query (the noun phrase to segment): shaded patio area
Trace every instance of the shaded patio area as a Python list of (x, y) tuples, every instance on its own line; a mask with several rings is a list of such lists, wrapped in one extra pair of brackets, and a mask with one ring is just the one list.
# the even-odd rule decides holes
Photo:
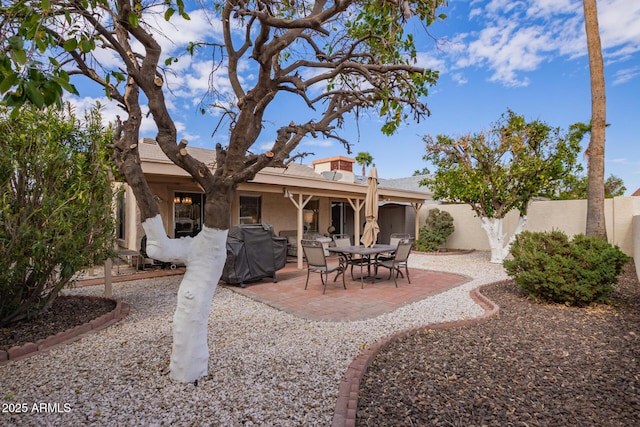
[(353, 321), (373, 318), (392, 311), (402, 306), (415, 302), (458, 286), (471, 280), (469, 277), (457, 274), (410, 268), (411, 285), (405, 278), (398, 278), (398, 289), (392, 279), (386, 280), (389, 271), (380, 270), (378, 276), (385, 279), (371, 283), (365, 282), (364, 290), (358, 277), (359, 271), (354, 268), (355, 282), (348, 271), (345, 277), (347, 289), (343, 289), (341, 277), (334, 283), (335, 274), (331, 274), (326, 292), (322, 295), (322, 286), (319, 273), (311, 273), (307, 290), (304, 289), (307, 274), (306, 269), (298, 270), (294, 263), (288, 263), (285, 268), (277, 272), (277, 284), (267, 278), (246, 284), (245, 289), (239, 286), (220, 284), (233, 291), (298, 317), (311, 320), (326, 321)]

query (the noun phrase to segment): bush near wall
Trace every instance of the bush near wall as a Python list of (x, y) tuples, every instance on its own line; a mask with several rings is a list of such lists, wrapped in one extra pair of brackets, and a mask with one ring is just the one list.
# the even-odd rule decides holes
[(607, 303), (610, 294), (624, 265), (631, 259), (618, 248), (599, 238), (576, 235), (571, 241), (562, 231), (542, 232), (531, 232), (525, 231), (518, 236), (511, 248), (512, 260), (505, 260), (504, 265), (508, 274), (513, 277), (517, 284), (534, 299), (576, 306), (583, 306), (595, 302)]
[(422, 252), (435, 252), (446, 246), (446, 238), (455, 231), (454, 222), (453, 218), (449, 212), (444, 211), (434, 208), (430, 210), (424, 227), (420, 229), (418, 238), (415, 243), (415, 249)]

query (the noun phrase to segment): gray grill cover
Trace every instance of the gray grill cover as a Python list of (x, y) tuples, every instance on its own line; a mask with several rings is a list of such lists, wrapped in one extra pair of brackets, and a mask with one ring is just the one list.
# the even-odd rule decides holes
[(267, 224), (244, 224), (230, 228), (227, 240), (227, 257), (222, 276), (222, 280), (229, 284), (243, 284), (248, 281), (271, 277), (276, 282), (276, 271), (283, 268), (286, 264), (287, 239), (274, 236), (272, 227)]

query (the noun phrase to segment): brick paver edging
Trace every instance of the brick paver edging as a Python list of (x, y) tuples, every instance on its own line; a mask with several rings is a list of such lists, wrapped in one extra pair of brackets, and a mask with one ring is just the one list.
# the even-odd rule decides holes
[(8, 351), (0, 350), (0, 366), (3, 366), (13, 361), (23, 359), (58, 346), (67, 344), (78, 340), (86, 334), (103, 329), (119, 321), (128, 315), (130, 309), (129, 305), (116, 298), (116, 306), (112, 311), (88, 322), (44, 339), (39, 340), (34, 343), (27, 343), (20, 346), (11, 347)]
[(379, 352), (387, 347), (396, 340), (409, 334), (424, 330), (463, 327), (483, 322), (496, 315), (499, 311), (499, 307), (481, 293), (481, 289), (492, 284), (488, 284), (470, 291), (471, 298), (484, 309), (484, 314), (475, 318), (420, 326), (401, 331), (386, 337), (364, 349), (360, 353), (349, 366), (341, 382), (331, 427), (355, 427), (359, 391), (359, 387), (366, 371)]

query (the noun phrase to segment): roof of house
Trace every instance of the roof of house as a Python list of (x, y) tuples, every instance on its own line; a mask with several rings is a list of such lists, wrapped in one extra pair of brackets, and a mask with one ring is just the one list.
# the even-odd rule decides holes
[[(345, 182), (328, 179), (323, 175), (314, 171), (312, 167), (297, 163), (291, 163), (285, 168), (267, 167), (260, 171), (253, 180), (245, 185), (258, 184), (271, 187), (273, 192), (286, 187), (291, 192), (307, 190), (319, 195), (335, 196), (339, 194), (345, 197), (355, 197), (360, 198), (366, 194), (366, 182)], [(169, 160), (155, 141), (149, 138), (144, 138), (138, 146), (144, 174), (191, 178), (189, 174)], [(426, 189), (402, 188), (397, 182), (387, 186), (386, 182), (395, 180), (380, 180), (379, 193), (382, 198), (390, 200), (418, 202), (431, 198), (431, 194)], [(187, 147), (189, 154), (206, 164), (211, 168), (215, 168), (215, 151), (196, 147)]]
[(428, 175), (416, 175), (402, 178), (388, 179), (381, 179), (379, 185), (382, 187), (408, 190), (427, 193), (431, 194), (427, 187), (420, 185), (420, 181), (428, 177)]
[(631, 195), (634, 196), (640, 196), (640, 188), (639, 188)]

